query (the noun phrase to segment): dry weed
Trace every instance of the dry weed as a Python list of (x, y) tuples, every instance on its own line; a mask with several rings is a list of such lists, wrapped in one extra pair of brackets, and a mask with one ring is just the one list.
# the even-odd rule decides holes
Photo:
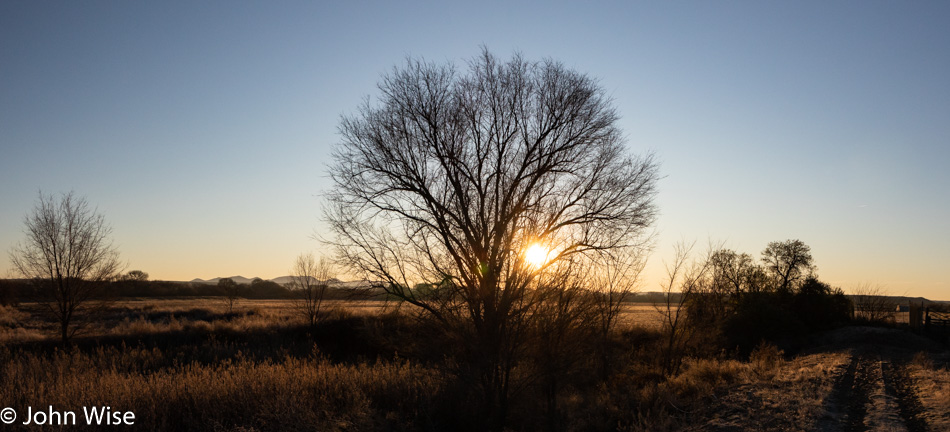
[(761, 379), (770, 380), (773, 378), (784, 361), (784, 352), (776, 347), (775, 345), (762, 342), (750, 353), (750, 364), (754, 373)]
[[(835, 376), (845, 364), (848, 358), (846, 353), (808, 355), (787, 361), (777, 361), (774, 372), (763, 373), (752, 363), (748, 366), (751, 373), (741, 376), (734, 386), (726, 387), (726, 393), (710, 399), (709, 404), (692, 416), (689, 430), (798, 430), (803, 431), (815, 429), (817, 421), (824, 412), (823, 403), (832, 390)], [(774, 353), (766, 355), (760, 352), (760, 356), (771, 357)]]
[(83, 406), (111, 406), (113, 410), (134, 411), (138, 430), (201, 430), (247, 428), (258, 430), (324, 430), (375, 429), (392, 426), (389, 422), (404, 426), (424, 417), (421, 413), (439, 390), (441, 378), (431, 370), (408, 362), (397, 362), (351, 365), (335, 365), (319, 358), (287, 358), (282, 361), (255, 362), (241, 357), (212, 364), (193, 363), (162, 368), (167, 361), (160, 350), (102, 348), (90, 354), (58, 351), (48, 355), (1, 352), (0, 382), (17, 384), (0, 388), (0, 404), (25, 412), (26, 407), (51, 405), (58, 410), (81, 411)]
[(932, 430), (950, 430), (950, 370), (947, 366), (937, 367), (931, 357), (925, 353), (919, 351), (908, 366), (908, 371), (914, 382), (916, 393), (920, 402), (924, 409), (923, 417)]

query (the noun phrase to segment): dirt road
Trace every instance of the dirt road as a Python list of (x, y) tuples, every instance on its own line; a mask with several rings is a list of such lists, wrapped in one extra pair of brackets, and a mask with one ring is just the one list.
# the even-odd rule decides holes
[(849, 327), (834, 331), (823, 337), (811, 348), (782, 364), (773, 375), (743, 381), (709, 399), (708, 405), (696, 413), (688, 430), (705, 431), (821, 431), (825, 432), (852, 431), (950, 431), (950, 353), (945, 346), (920, 336), (899, 330), (873, 327)]
[(874, 431), (878, 430), (920, 432), (931, 430), (922, 415), (923, 408), (915, 391), (915, 386), (906, 369), (907, 361), (868, 353), (855, 353), (843, 374), (837, 378), (832, 393), (826, 402), (825, 407), (829, 415), (822, 419), (819, 424), (819, 430), (862, 431)]

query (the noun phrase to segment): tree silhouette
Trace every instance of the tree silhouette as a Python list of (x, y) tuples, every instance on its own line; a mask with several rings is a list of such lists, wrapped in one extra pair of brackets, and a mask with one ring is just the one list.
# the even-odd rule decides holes
[(333, 270), (329, 261), (323, 257), (318, 261), (311, 253), (298, 255), (291, 272), (290, 288), (294, 291), (295, 306), (307, 320), (311, 328), (314, 328), (323, 315), (323, 302), (329, 287), (328, 283), (333, 276)]
[[(598, 252), (626, 249), (638, 250), (644, 245), (646, 229), (656, 217), (653, 202), (658, 169), (651, 157), (637, 157), (628, 152), (611, 102), (593, 79), (552, 60), (530, 62), (517, 55), (504, 63), (485, 50), (461, 72), (451, 64), (439, 65), (411, 59), (382, 78), (378, 103), (365, 102), (357, 113), (343, 118), (339, 127), (342, 137), (329, 172), (336, 186), (328, 195), (326, 218), (335, 235), (330, 241), (351, 270), (378, 282), (391, 295), (417, 306), (460, 343), (457, 354), (480, 389), (486, 428), (501, 429), (506, 415), (511, 373), (528, 334), (526, 327), (540, 302), (534, 297), (537, 274), (555, 269), (569, 258), (574, 264), (595, 262)], [(537, 265), (525, 261), (525, 250), (537, 243), (548, 249), (547, 262)], [(414, 289), (417, 285), (426, 287), (425, 295)]]
[(780, 242), (770, 242), (762, 254), (762, 259), (776, 289), (783, 291), (792, 291), (804, 282), (805, 278), (813, 273), (815, 269), (809, 246), (798, 240), (787, 240)]
[(233, 307), (238, 298), (239, 286), (232, 278), (223, 278), (218, 281), (218, 286), (224, 296), (225, 302), (227, 306), (229, 314), (233, 313)]
[(883, 286), (866, 283), (862, 283), (855, 288), (852, 296), (855, 308), (856, 317), (871, 322), (883, 322), (892, 321), (895, 317), (897, 307), (897, 303), (893, 298), (888, 295), (887, 291)]
[(720, 249), (712, 254), (710, 258), (713, 270), (714, 278), (734, 295), (733, 301), (738, 301), (744, 293), (752, 293), (760, 291), (766, 287), (764, 270), (754, 262), (753, 257), (746, 253), (740, 253), (727, 249)]
[(32, 280), (39, 296), (37, 300), (59, 324), (61, 340), (66, 345), (81, 327), (82, 321), (102, 305), (98, 300), (104, 283), (117, 277), (120, 267), (119, 257), (109, 238), (111, 231), (103, 216), (90, 207), (84, 197), (76, 197), (72, 192), (62, 195), (58, 199), (40, 192), (38, 202), (30, 214), (25, 218), (26, 240), (12, 249), (10, 257), (15, 270), (23, 277)]
[(139, 270), (132, 270), (121, 276), (121, 280), (127, 281), (144, 282), (148, 281), (149, 277), (149, 274), (143, 271)]

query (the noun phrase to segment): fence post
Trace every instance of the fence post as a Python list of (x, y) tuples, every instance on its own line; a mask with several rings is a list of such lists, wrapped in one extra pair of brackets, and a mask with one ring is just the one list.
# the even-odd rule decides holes
[(930, 330), (931, 324), (931, 318), (929, 312), (929, 308), (928, 306), (925, 310), (925, 332), (929, 333), (931, 329)]

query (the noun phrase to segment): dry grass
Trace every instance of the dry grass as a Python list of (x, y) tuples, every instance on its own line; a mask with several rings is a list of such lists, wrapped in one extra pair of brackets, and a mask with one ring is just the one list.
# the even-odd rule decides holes
[(86, 353), (57, 351), (47, 356), (7, 351), (1, 352), (0, 382), (17, 384), (0, 388), (0, 405), (13, 407), (23, 413), (27, 406), (52, 406), (56, 409), (80, 412), (83, 406), (111, 406), (113, 410), (134, 411), (137, 430), (231, 430), (238, 427), (260, 430), (371, 430), (393, 427), (412, 429), (420, 425), (415, 422), (426, 417), (424, 411), (440, 388), (441, 380), (435, 371), (404, 361), (349, 365), (332, 364), (316, 355), (309, 358), (257, 362), (240, 357), (211, 364), (192, 363), (160, 367), (169, 361), (159, 349), (109, 349)]
[[(81, 334), (88, 337), (99, 336), (141, 336), (171, 332), (188, 332), (194, 330), (203, 332), (244, 331), (299, 326), (305, 322), (292, 300), (238, 300), (231, 313), (221, 298), (192, 298), (188, 299), (127, 299), (111, 303), (104, 316), (86, 327)], [(25, 303), (19, 308), (0, 306), (0, 344), (55, 340), (58, 336), (56, 323), (43, 320), (35, 304)], [(355, 316), (374, 316), (400, 309), (399, 303), (370, 300), (326, 300), (324, 304), (329, 317), (344, 315)], [(622, 328), (660, 329), (663, 316), (652, 304), (640, 303), (631, 303), (624, 306), (618, 325)]]
[(914, 382), (916, 393), (924, 410), (923, 416), (932, 430), (950, 430), (950, 369), (947, 365), (947, 359), (935, 362), (927, 353), (918, 353), (908, 366), (908, 370)]
[[(749, 362), (726, 358), (687, 358), (679, 374), (667, 377), (651, 371), (650, 366), (638, 365), (615, 377), (595, 395), (589, 397), (601, 411), (581, 413), (577, 417), (614, 419), (614, 423), (578, 423), (572, 430), (598, 430), (615, 429), (629, 431), (728, 430), (745, 430), (772, 421), (772, 417), (784, 415), (786, 406), (797, 404), (798, 417), (808, 417), (797, 422), (807, 425), (816, 417), (824, 398), (830, 390), (835, 365), (843, 359), (835, 358), (833, 363), (829, 364), (829, 358), (810, 358), (785, 361), (782, 352), (771, 345), (763, 345), (757, 349)], [(760, 412), (763, 405), (772, 412)], [(782, 430), (783, 426), (776, 426), (773, 430)]]
[(378, 354), (352, 351), (346, 364), (333, 362), (316, 348), (326, 342), (333, 347), (376, 343), (345, 338), (365, 334), (365, 323), (388, 322), (380, 303), (333, 302), (328, 315), (331, 330), (312, 331), (288, 301), (241, 301), (230, 314), (218, 299), (133, 301), (114, 302), (98, 322), (89, 327), (73, 348), (60, 349), (53, 322), (44, 321), (27, 303), (22, 309), (0, 308), (0, 405), (25, 413), (27, 408), (53, 406), (56, 410), (82, 412), (82, 407), (103, 406), (136, 413), (136, 430), (412, 430), (426, 428), (431, 416), (427, 410), (442, 389), (445, 375), (435, 369), (401, 359), (377, 360)]
[(0, 305), (0, 344), (4, 344), (14, 342), (25, 342), (42, 340), (46, 338), (43, 329), (30, 319), (30, 314), (22, 311), (12, 306)]
[(658, 329), (662, 327), (664, 318), (665, 311), (661, 312), (653, 303), (628, 303), (624, 305), (618, 322), (621, 327), (637, 327), (649, 329)]
[[(106, 316), (69, 350), (59, 349), (52, 323), (44, 322), (28, 306), (18, 309), (0, 306), (0, 406), (24, 410), (28, 406), (80, 411), (82, 406), (104, 405), (135, 413), (137, 430), (437, 430), (451, 424), (456, 413), (451, 401), (471, 400), (439, 361), (417, 356), (414, 363), (393, 356), (407, 353), (419, 334), (405, 314), (384, 314), (392, 307), (381, 302), (330, 301), (332, 313), (319, 329), (309, 328), (289, 300), (240, 300), (231, 314), (219, 299), (162, 300), (130, 300), (113, 303)], [(634, 329), (618, 333), (618, 367), (606, 381), (596, 381), (577, 375), (558, 397), (565, 430), (813, 430), (829, 415), (827, 402), (837, 377), (846, 369), (850, 356), (846, 351), (805, 355), (789, 359), (773, 345), (759, 345), (746, 363), (722, 354), (714, 358), (686, 358), (679, 374), (666, 377), (657, 372), (661, 316), (651, 304), (627, 304), (620, 325)], [(909, 367), (932, 428), (950, 430), (950, 377), (946, 360), (920, 355)], [(846, 350), (845, 342), (865, 344), (886, 342), (895, 346), (919, 346), (923, 343), (900, 332), (871, 329), (841, 329), (822, 340), (827, 351)], [(546, 423), (532, 387), (512, 398), (514, 429), (529, 430)]]
[[(736, 378), (732, 383), (726, 382), (706, 399), (707, 405), (693, 413), (689, 418), (690, 430), (769, 430), (782, 431), (797, 430), (806, 431), (815, 429), (817, 422), (824, 413), (824, 403), (832, 390), (835, 378), (848, 360), (847, 353), (813, 354), (785, 361), (758, 360), (746, 365), (745, 374), (741, 368), (736, 372)], [(774, 370), (767, 370), (769, 364), (774, 364)]]
[[(291, 300), (238, 300), (230, 314), (227, 305), (219, 298), (193, 298), (189, 299), (161, 299), (123, 300), (110, 303), (103, 316), (86, 325), (80, 334), (87, 337), (106, 336), (141, 336), (174, 332), (187, 332), (195, 330), (202, 332), (240, 332), (287, 328), (301, 325), (305, 321)], [(0, 344), (5, 344), (57, 340), (58, 328), (56, 323), (43, 319), (36, 304), (25, 303), (19, 308), (0, 305)], [(394, 304), (381, 301), (326, 300), (325, 305), (328, 317), (378, 315), (394, 309)]]

